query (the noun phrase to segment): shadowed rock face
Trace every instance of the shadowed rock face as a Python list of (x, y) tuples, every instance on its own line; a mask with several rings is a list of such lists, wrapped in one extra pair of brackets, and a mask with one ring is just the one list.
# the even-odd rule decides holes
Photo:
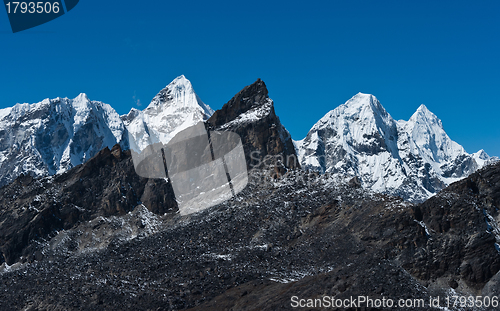
[(135, 172), (129, 150), (123, 152), (118, 144), (111, 149), (105, 148), (85, 164), (78, 166), (63, 174), (39, 179), (22, 175), (11, 184), (0, 189), (0, 250), (2, 254), (0, 261), (5, 261), (10, 265), (19, 260), (20, 256), (24, 256), (23, 260), (32, 259), (31, 247), (34, 241), (48, 238), (54, 235), (57, 231), (70, 229), (81, 222), (85, 222), (100, 216), (124, 215), (142, 203), (151, 211), (158, 214), (176, 210), (176, 203), (172, 193), (171, 186), (162, 179), (149, 180), (138, 176)]
[(500, 201), (500, 163), (488, 167), (473, 174), (466, 179), (453, 184), (425, 202), (414, 207), (414, 214), (417, 221), (422, 221), (427, 225), (429, 237), (421, 250), (416, 252), (417, 260), (413, 261), (406, 268), (420, 277), (428, 279), (449, 275), (464, 282), (473, 288), (480, 289), (500, 270), (500, 249), (496, 243), (500, 242), (500, 232), (498, 228)]
[(300, 168), (291, 137), (278, 118), (275, 113), (273, 101), (268, 97), (268, 91), (265, 84), (262, 80), (258, 79), (255, 83), (246, 87), (237, 94), (219, 110), (212, 115), (207, 122), (208, 128), (219, 131), (232, 131), (240, 135), (247, 158), (247, 163), (248, 169), (259, 167), (265, 162), (270, 165), (275, 166), (277, 160), (282, 163), (277, 167), (283, 166), (291, 169)]
[(236, 119), (240, 115), (248, 111), (253, 108), (263, 105), (268, 98), (268, 91), (264, 82), (260, 78), (256, 82), (244, 88), (239, 92), (220, 109), (214, 112), (214, 113), (209, 119), (209, 123), (215, 127), (219, 127), (227, 123)]

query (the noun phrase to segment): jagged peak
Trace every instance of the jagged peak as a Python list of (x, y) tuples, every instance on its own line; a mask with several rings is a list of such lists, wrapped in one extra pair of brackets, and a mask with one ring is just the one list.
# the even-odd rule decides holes
[(205, 120), (206, 119), (213, 114), (213, 110), (201, 100), (195, 92), (191, 83), (184, 75), (180, 75), (171, 82), (156, 95), (148, 106), (144, 111), (155, 111), (167, 109), (170, 113), (180, 108), (187, 107), (201, 109), (203, 112)]
[(266, 85), (264, 81), (259, 78), (255, 81), (255, 82), (250, 85), (249, 85), (242, 89), (239, 93), (234, 96), (236, 97), (240, 97), (241, 99), (245, 99), (246, 97), (250, 97), (254, 95), (260, 94), (264, 96), (262, 97), (267, 97), (268, 95), (268, 90)]
[(264, 81), (259, 78), (253, 83), (245, 87), (239, 92), (219, 110), (216, 111), (208, 121), (214, 126), (217, 127), (234, 120), (239, 116), (252, 109), (254, 109), (260, 106), (269, 105), (270, 112), (274, 113), (273, 102), (268, 96), (268, 90)]
[(86, 93), (81, 93), (76, 97), (73, 99), (76, 101), (89, 101), (89, 99)]
[(479, 158), (485, 160), (489, 159), (491, 157), (483, 150), (485, 149), (482, 149), (480, 150), (473, 154), (473, 155), (475, 158)]
[(427, 112), (431, 112), (430, 111), (425, 104), (421, 104), (417, 109), (417, 111)]
[(131, 121), (135, 118), (142, 114), (142, 111), (137, 109), (133, 107), (127, 114), (123, 115), (120, 116), (120, 119), (124, 122), (127, 127)]
[(426, 123), (431, 125), (436, 123), (439, 127), (443, 128), (442, 121), (432, 112), (423, 104), (421, 104), (416, 111), (411, 117), (408, 122), (410, 125), (414, 125), (420, 123)]
[(495, 163), (499, 161), (500, 160), (498, 157), (494, 156), (493, 157), (488, 155), (483, 149), (482, 149), (472, 154), (472, 156), (476, 163), (478, 164), (479, 168), (481, 168), (487, 165)]
[(195, 93), (191, 83), (183, 74), (177, 77), (161, 90), (153, 99), (151, 103), (157, 105), (165, 102), (169, 98), (174, 99), (182, 93), (186, 94), (190, 94)]
[(320, 124), (330, 123), (332, 119), (335, 119), (341, 116), (348, 118), (352, 118), (356, 119), (363, 118), (375, 119), (380, 118), (385, 120), (384, 122), (392, 123), (393, 122), (392, 118), (374, 95), (359, 92), (343, 104), (330, 111), (326, 114), (315, 124), (311, 130), (323, 126)]
[(354, 98), (365, 98), (370, 100), (374, 100), (377, 101), (376, 97), (372, 94), (359, 92), (358, 93), (351, 98), (351, 99)]
[(173, 81), (184, 80), (189, 82), (189, 80), (185, 77), (186, 76), (182, 74), (180, 75), (173, 80)]
[(350, 99), (344, 104), (346, 106), (355, 108), (370, 107), (374, 112), (377, 111), (385, 111), (384, 107), (383, 107), (375, 96), (371, 94), (363, 93), (359, 92)]
[(186, 90), (194, 93), (193, 87), (190, 81), (183, 75), (181, 75), (177, 77), (170, 83), (163, 89), (165, 89), (173, 91), (177, 90), (179, 91)]

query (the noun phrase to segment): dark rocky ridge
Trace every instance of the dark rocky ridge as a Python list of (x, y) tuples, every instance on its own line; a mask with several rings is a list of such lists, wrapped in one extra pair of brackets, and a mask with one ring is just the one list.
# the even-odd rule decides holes
[[(268, 91), (265, 83), (259, 79), (251, 85), (247, 86), (237, 94), (219, 110), (218, 110), (208, 119), (207, 124), (210, 129), (217, 130), (231, 131), (240, 135), (247, 158), (247, 163), (248, 169), (256, 168), (265, 161), (267, 165), (275, 165), (277, 160), (280, 162), (276, 170), (279, 175), (284, 172), (283, 168), (292, 169), (300, 168), (293, 143), (290, 135), (281, 123), (275, 112), (273, 104), (268, 95)], [(240, 116), (252, 110), (265, 109), (265, 105), (270, 105), (270, 112), (264, 117), (257, 120), (237, 122), (233, 122)]]
[[(177, 206), (171, 185), (162, 179), (150, 179), (142, 178), (136, 174), (129, 149), (123, 152), (118, 144), (111, 150), (105, 148), (87, 162), (60, 175), (35, 180), (30, 176), (21, 176), (15, 182), (0, 189), (0, 264), (4, 261), (11, 265), (17, 261), (32, 261), (34, 257), (34, 242), (53, 236), (57, 231), (75, 228), (79, 223), (92, 220), (100, 216), (108, 216), (123, 215), (131, 211), (139, 204), (143, 204), (152, 212), (160, 215), (177, 212)], [(297, 168), (298, 164), (290, 135), (282, 125), (276, 115), (265, 84), (260, 79), (245, 88), (219, 110), (214, 113), (214, 117), (207, 122), (207, 127), (211, 128), (224, 122), (229, 122), (253, 108), (257, 108), (271, 101), (271, 110), (269, 114), (254, 122), (245, 122), (223, 129), (223, 131), (234, 131), (241, 136), (249, 169), (253, 167), (252, 159), (259, 161), (267, 160), (267, 164), (273, 167), (274, 176), (284, 173), (287, 168)], [(274, 158), (269, 159), (265, 156), (279, 156), (283, 161), (278, 166)]]
[(425, 245), (425, 250), (416, 254), (418, 260), (404, 267), (411, 272), (415, 271), (416, 276), (427, 279), (447, 276), (461, 280), (471, 287), (480, 290), (500, 269), (500, 248), (496, 243), (500, 242), (500, 234), (497, 223), (499, 218), (500, 198), (500, 162), (479, 171), (473, 174), (466, 179), (453, 184), (425, 202), (414, 207), (414, 213), (416, 221), (423, 221), (430, 232), (431, 237)]

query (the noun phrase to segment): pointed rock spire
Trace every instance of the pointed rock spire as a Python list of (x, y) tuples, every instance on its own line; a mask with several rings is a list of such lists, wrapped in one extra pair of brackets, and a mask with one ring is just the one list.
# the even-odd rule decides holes
[(259, 78), (256, 82), (244, 88), (239, 92), (219, 110), (215, 112), (209, 121), (213, 126), (218, 127), (235, 119), (240, 115), (258, 106), (266, 104), (269, 99), (267, 87), (264, 82)]

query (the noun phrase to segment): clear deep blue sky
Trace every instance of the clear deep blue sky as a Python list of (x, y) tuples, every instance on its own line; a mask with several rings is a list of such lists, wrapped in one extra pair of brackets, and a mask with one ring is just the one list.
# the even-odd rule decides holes
[[(134, 107), (144, 109), (156, 93), (177, 76), (183, 74), (190, 80), (199, 96), (214, 109), (218, 109), (242, 88), (260, 78), (265, 81), (279, 117), (295, 139), (302, 139), (318, 119), (359, 92), (374, 94), (395, 119), (408, 119), (420, 104), (424, 104), (441, 119), (449, 136), (462, 145), (471, 153), (483, 148), (491, 155), (500, 155), (500, 0), (476, 1), (258, 1), (174, 1), (80, 0), (79, 4), (67, 14), (51, 22), (23, 32), (12, 35), (5, 10), (0, 9), (0, 109), (21, 102), (37, 102), (49, 97), (75, 97), (83, 91), (92, 99), (109, 103), (122, 115)], [(142, 107), (137, 107), (136, 100), (140, 100)]]

